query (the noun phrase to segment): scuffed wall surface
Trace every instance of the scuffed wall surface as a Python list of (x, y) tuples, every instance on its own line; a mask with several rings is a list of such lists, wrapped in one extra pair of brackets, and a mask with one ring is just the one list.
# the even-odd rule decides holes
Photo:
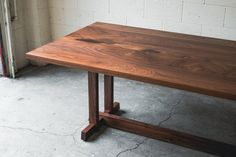
[(14, 45), (15, 54), (17, 69), (20, 69), (26, 66), (29, 62), (25, 57), (25, 53), (31, 50), (47, 43), (52, 40), (51, 39), (51, 34), (49, 10), (49, 5), (48, 0), (17, 0), (17, 8), (18, 16), (17, 20), (12, 22), (13, 35)]
[(50, 16), (52, 35), (53, 39), (63, 36), (79, 28), (83, 27), (96, 21), (100, 21), (141, 27), (162, 30), (182, 33), (205, 36), (225, 39), (236, 40), (236, 0), (158, 0), (49, 0), (50, 4)]
[(27, 46), (27, 40), (25, 34), (26, 34), (25, 29), (26, 25), (24, 19), (24, 12), (23, 14), (24, 7), (23, 0), (17, 0), (17, 13), (18, 15), (17, 20), (12, 22), (12, 28), (13, 40), (14, 50), (16, 61), (16, 65), (18, 69), (19, 69), (27, 65), (28, 63), (28, 62), (25, 57), (25, 53), (26, 53), (28, 49)]
[(45, 44), (51, 41), (51, 31), (49, 17), (49, 11), (48, 0), (24, 0), (24, 13), (25, 23), (26, 27), (25, 28), (27, 31), (26, 36), (27, 40), (28, 50), (31, 50), (35, 48)]

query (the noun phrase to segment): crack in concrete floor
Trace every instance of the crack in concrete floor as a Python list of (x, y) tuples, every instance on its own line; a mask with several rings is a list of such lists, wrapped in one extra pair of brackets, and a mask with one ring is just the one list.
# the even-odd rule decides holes
[(75, 129), (72, 133), (68, 134), (60, 134), (51, 132), (43, 131), (39, 131), (31, 129), (32, 128), (17, 127), (8, 126), (0, 125), (0, 128), (6, 128), (14, 130), (20, 130), (32, 132), (38, 134), (46, 134), (54, 136), (67, 137), (71, 137), (73, 140), (74, 144), (77, 144), (78, 143), (75, 137), (76, 133), (77, 135), (78, 130), (82, 128), (84, 125), (83, 123), (83, 125)]
[(183, 95), (177, 102), (173, 104), (171, 110), (169, 112), (168, 116), (164, 119), (158, 123), (158, 126), (160, 126), (164, 123), (170, 119), (171, 119), (172, 115), (173, 116), (175, 108), (181, 103), (185, 96), (185, 94), (183, 94)]
[[(164, 123), (168, 121), (173, 115), (175, 108), (176, 107), (181, 103), (185, 96), (185, 94), (183, 94), (183, 95), (177, 102), (173, 104), (171, 108), (167, 117), (159, 122), (158, 125), (159, 126), (160, 126)], [(147, 139), (148, 141), (148, 138), (144, 138), (141, 142), (137, 142), (134, 147), (125, 149), (119, 152), (115, 157), (118, 157), (123, 154), (127, 152), (132, 151), (137, 149), (143, 144), (144, 144)]]
[(117, 157), (121, 156), (120, 155), (125, 153), (129, 151), (132, 151), (139, 148), (143, 143), (144, 145), (144, 143), (147, 139), (148, 138), (144, 138), (141, 142), (136, 143), (134, 147), (123, 150), (119, 152), (116, 156)]
[[(77, 141), (75, 137), (79, 129), (81, 129), (83, 125), (75, 129), (72, 133), (68, 134), (61, 134), (50, 132), (44, 131), (40, 131), (34, 130), (30, 128), (17, 127), (5, 126), (1, 126), (0, 124), (0, 128), (6, 128), (15, 130), (19, 130), (28, 131), (39, 134), (46, 134), (55, 136), (66, 137), (71, 137), (73, 140), (75, 145), (76, 143), (77, 145)], [(175, 107), (179, 105), (183, 99), (185, 95), (183, 95), (171, 108), (167, 117), (158, 123), (159, 127), (160, 126), (171, 118), (173, 114)], [(118, 157), (123, 154), (127, 152), (132, 151), (138, 149), (141, 145), (145, 143), (145, 141), (149, 138), (145, 138), (141, 141), (136, 143), (134, 147), (130, 148), (128, 148), (119, 152), (116, 156), (117, 157)], [(69, 152), (67, 156), (70, 154)], [(86, 155), (88, 154), (83, 154)]]

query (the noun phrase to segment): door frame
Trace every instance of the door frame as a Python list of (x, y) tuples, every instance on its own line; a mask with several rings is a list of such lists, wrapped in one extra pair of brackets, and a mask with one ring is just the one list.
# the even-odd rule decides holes
[(0, 65), (2, 70), (0, 74), (1, 75), (6, 76), (6, 70), (4, 58), (3, 53), (4, 55), (3, 48), (2, 36), (1, 29), (1, 24), (0, 26)]
[(15, 78), (16, 68), (15, 58), (14, 53), (14, 47), (12, 33), (11, 19), (10, 12), (9, 1), (7, 0), (0, 0), (0, 22), (2, 35), (3, 53), (4, 51), (3, 57), (4, 55), (3, 59), (5, 64), (5, 74), (6, 76), (10, 76), (11, 78)]

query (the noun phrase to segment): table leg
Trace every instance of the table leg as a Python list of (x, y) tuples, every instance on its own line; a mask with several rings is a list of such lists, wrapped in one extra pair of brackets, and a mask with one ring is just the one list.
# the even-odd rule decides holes
[(87, 141), (90, 136), (95, 132), (96, 132), (98, 128), (99, 128), (101, 124), (101, 120), (99, 118), (99, 100), (98, 79), (98, 73), (88, 72), (88, 88), (89, 106), (89, 125), (82, 131), (81, 135), (81, 139), (85, 141)]
[(145, 123), (125, 118), (112, 114), (101, 112), (100, 111), (100, 116), (103, 120), (106, 125), (113, 128), (125, 131), (147, 137), (155, 139), (174, 144), (192, 149), (223, 157), (235, 157), (236, 155), (236, 146), (229, 144), (209, 139), (177, 131)]
[(105, 104), (104, 108), (106, 113), (113, 113), (117, 112), (120, 108), (120, 106), (118, 102), (114, 102), (114, 80), (113, 76), (105, 75), (104, 76), (104, 104)]
[(113, 103), (114, 95), (114, 81), (112, 76), (104, 75), (104, 93), (105, 97), (104, 101), (105, 105), (105, 112), (100, 112), (99, 115), (100, 117), (107, 126), (137, 134), (155, 139), (160, 140), (189, 148), (220, 156), (225, 157), (230, 157), (235, 155), (236, 151), (236, 147), (232, 145), (225, 143), (208, 139), (177, 131), (145, 123), (137, 121), (124, 118), (120, 116), (114, 114), (119, 108), (119, 103)]
[(104, 97), (105, 108), (105, 112), (99, 112), (98, 89), (98, 74), (96, 73), (88, 72), (89, 96), (89, 125), (82, 131), (81, 136), (81, 140), (87, 141), (89, 137), (95, 133), (102, 124), (105, 124), (110, 127), (126, 131), (148, 137), (160, 140), (178, 145), (212, 154), (224, 157), (235, 157), (236, 151), (236, 146), (229, 144), (200, 137), (185, 133), (176, 131), (169, 129), (133, 120), (132, 120), (115, 115), (114, 113), (119, 110), (119, 103), (113, 103), (114, 95), (114, 81), (112, 76), (105, 75), (104, 80), (104, 91), (105, 99)]

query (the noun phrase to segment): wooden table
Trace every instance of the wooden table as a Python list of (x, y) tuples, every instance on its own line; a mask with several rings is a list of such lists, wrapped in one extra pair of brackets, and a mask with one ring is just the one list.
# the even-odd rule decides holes
[[(229, 99), (236, 100), (236, 42), (174, 33), (109, 24), (103, 23), (95, 23), (53, 42), (41, 47), (26, 54), (28, 59), (37, 60), (58, 65), (83, 69), (88, 71), (89, 105), (89, 125), (82, 131), (81, 138), (85, 141), (98, 130), (101, 125), (105, 124), (111, 127), (153, 138), (190, 148), (221, 156), (236, 156), (236, 146), (168, 129), (124, 118), (115, 114), (120, 108), (119, 103), (114, 103), (113, 98), (113, 76), (157, 84), (170, 87)], [(98, 78), (99, 73), (104, 74), (104, 99), (105, 111), (99, 113)]]

